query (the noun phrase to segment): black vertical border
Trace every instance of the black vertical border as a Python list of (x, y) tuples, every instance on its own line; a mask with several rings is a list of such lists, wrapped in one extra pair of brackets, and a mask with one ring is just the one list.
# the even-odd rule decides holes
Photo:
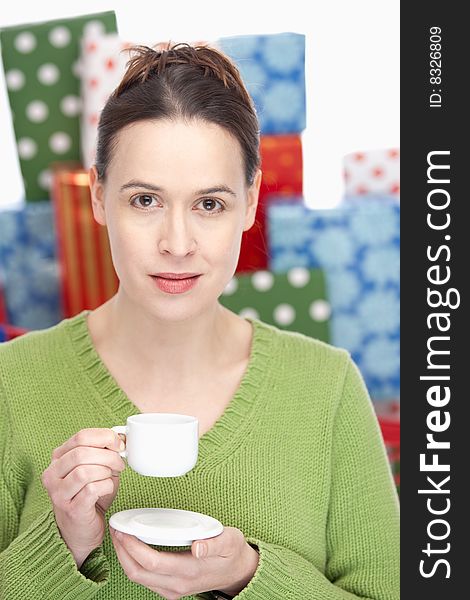
[[(401, 40), (400, 57), (401, 81), (401, 440), (401, 598), (405, 600), (470, 597), (466, 582), (470, 567), (466, 540), (470, 535), (470, 522), (465, 515), (470, 493), (470, 478), (468, 464), (470, 428), (468, 407), (470, 403), (470, 352), (467, 341), (470, 331), (470, 320), (467, 309), (470, 250), (470, 200), (466, 180), (470, 170), (469, 104), (466, 95), (470, 34), (469, 25), (457, 3), (431, 1), (421, 4), (401, 2)], [(427, 416), (434, 408), (426, 401), (428, 387), (440, 384), (449, 386), (451, 395), (449, 403), (441, 408), (443, 422), (447, 410), (451, 419), (448, 430), (435, 434), (435, 439), (450, 442), (450, 448), (438, 451), (439, 463), (450, 464), (450, 472), (421, 472), (419, 463), (420, 453), (427, 453), (429, 463), (435, 450), (426, 450)], [(450, 313), (451, 325), (448, 332), (439, 335), (450, 335), (450, 342), (441, 342), (441, 349), (450, 349), (450, 354), (441, 356), (439, 363), (450, 364), (450, 370), (432, 372), (451, 376), (449, 382), (420, 381), (420, 376), (431, 373), (427, 370), (428, 338), (439, 333), (434, 325), (430, 331), (426, 322), (427, 316), (435, 310)], [(435, 161), (450, 164), (450, 184), (434, 185), (427, 182), (428, 152), (449, 149), (450, 156), (442, 156)], [(430, 27), (441, 28), (441, 84), (430, 84)], [(427, 299), (427, 287), (445, 290), (453, 287), (460, 293), (459, 308), (430, 308)], [(452, 198), (448, 209), (439, 213), (428, 208), (428, 194), (432, 187), (446, 188)], [(451, 277), (446, 285), (437, 286), (428, 283), (428, 267), (439, 263), (445, 275), (445, 265), (450, 267)], [(427, 529), (431, 521), (440, 518), (447, 520), (450, 530), (448, 537), (439, 541), (429, 538)], [(435, 232), (426, 224), (427, 214), (433, 212), (443, 219), (448, 210), (451, 220), (448, 230)], [(450, 481), (440, 489), (449, 488), (449, 494), (419, 494), (418, 489), (431, 489), (426, 476), (433, 477), (437, 484), (450, 474)], [(444, 250), (437, 262), (430, 262), (426, 255), (428, 244), (434, 251), (446, 243), (451, 253), (449, 261)], [(433, 88), (441, 90), (442, 108), (431, 108), (429, 98)], [(432, 516), (427, 507), (427, 498), (436, 510), (445, 508), (449, 498), (450, 508), (446, 514)], [(436, 536), (445, 535), (446, 525), (433, 525), (431, 530)], [(435, 569), (431, 578), (420, 575), (420, 560), (425, 560), (423, 569), (429, 573)], [(440, 558), (449, 561), (450, 577), (445, 563), (435, 564)], [(429, 556), (423, 552), (428, 543), (433, 551)]]

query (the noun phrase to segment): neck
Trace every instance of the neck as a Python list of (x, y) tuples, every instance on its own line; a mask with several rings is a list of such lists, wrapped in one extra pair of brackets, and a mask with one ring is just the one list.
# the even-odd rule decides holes
[(193, 381), (199, 376), (211, 372), (220, 365), (222, 368), (227, 352), (227, 341), (233, 328), (233, 314), (217, 302), (203, 313), (180, 320), (170, 320), (144, 311), (132, 303), (126, 295), (119, 290), (117, 294), (94, 312), (100, 341), (125, 368), (146, 373), (150, 372), (156, 376), (164, 374), (166, 381), (174, 380), (176, 384), (186, 380)]

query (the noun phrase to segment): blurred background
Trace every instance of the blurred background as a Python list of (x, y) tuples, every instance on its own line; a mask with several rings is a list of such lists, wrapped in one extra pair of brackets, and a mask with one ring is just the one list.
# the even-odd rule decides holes
[(6, 342), (31, 330), (49, 327), (87, 308), (96, 308), (116, 292), (118, 282), (111, 261), (106, 230), (94, 221), (91, 209), (87, 170), (93, 162), (99, 112), (124, 73), (129, 45), (185, 42), (209, 44), (220, 48), (235, 61), (255, 102), (261, 126), (262, 185), (256, 223), (244, 236), (237, 272), (219, 300), (237, 314), (254, 316), (279, 327), (297, 331), (348, 349), (361, 370), (381, 424), (396, 481), (399, 487), (399, 246), (400, 224), (399, 124), (399, 2), (359, 0), (352, 4), (342, 0), (310, 4), (307, 15), (305, 4), (294, 0), (287, 6), (241, 1), (230, 7), (209, 0), (179, 5), (177, 12), (168, 5), (154, 5), (138, 0), (131, 3), (84, 0), (66, 5), (48, 0), (36, 6), (19, 2), (3, 7), (0, 19), (1, 62), (0, 77), (1, 160), (0, 229), (0, 341)]

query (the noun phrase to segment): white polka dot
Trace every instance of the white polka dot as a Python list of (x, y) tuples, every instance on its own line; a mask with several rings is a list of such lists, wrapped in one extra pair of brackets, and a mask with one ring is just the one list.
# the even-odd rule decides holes
[(62, 48), (68, 45), (71, 39), (71, 34), (69, 29), (63, 26), (57, 26), (49, 32), (49, 41), (51, 45), (58, 48)]
[(70, 149), (71, 145), (71, 138), (67, 133), (63, 132), (56, 132), (50, 137), (49, 141), (49, 145), (52, 151), (56, 153), (61, 154), (66, 153)]
[(274, 281), (274, 277), (272, 273), (268, 271), (256, 271), (252, 276), (251, 281), (254, 288), (258, 291), (268, 291), (273, 285)]
[(38, 177), (38, 180), (39, 186), (46, 190), (50, 190), (52, 183), (52, 173), (50, 170), (46, 169), (46, 170), (41, 171)]
[(328, 301), (322, 300), (317, 300), (312, 302), (309, 308), (309, 313), (312, 319), (316, 321), (327, 321), (331, 314), (331, 307)]
[(237, 291), (238, 287), (238, 281), (236, 277), (233, 277), (228, 283), (224, 289), (224, 290), (221, 295), (231, 295)]
[(36, 38), (31, 32), (22, 32), (14, 39), (14, 44), (18, 52), (25, 53), (29, 53), (33, 51), (36, 47), (37, 43)]
[(296, 267), (289, 270), (287, 274), (287, 279), (291, 285), (298, 288), (303, 287), (309, 282), (310, 278), (310, 273), (308, 269), (304, 267)]
[(83, 29), (83, 37), (97, 37), (101, 35), (105, 34), (105, 28), (103, 23), (99, 21), (94, 20), (86, 24)]
[(287, 304), (280, 304), (274, 309), (273, 314), (274, 319), (278, 324), (283, 325), (290, 325), (294, 320), (296, 315), (295, 310), (291, 305)]
[(18, 152), (21, 159), (27, 160), (32, 158), (36, 155), (37, 151), (37, 143), (31, 138), (25, 137), (18, 140)]
[(82, 105), (81, 98), (73, 95), (68, 95), (63, 98), (60, 103), (60, 107), (62, 112), (67, 116), (71, 117), (75, 117), (81, 113)]
[(60, 76), (60, 72), (58, 68), (55, 64), (51, 63), (45, 63), (38, 69), (37, 74), (38, 79), (42, 84), (47, 85), (51, 85), (55, 84), (58, 80)]
[(36, 100), (29, 103), (26, 108), (26, 113), (30, 121), (37, 123), (45, 121), (47, 119), (49, 112), (47, 105), (42, 101)]
[(259, 314), (254, 308), (250, 307), (246, 307), (246, 308), (241, 309), (238, 314), (243, 318), (248, 317), (256, 319), (260, 319)]
[(12, 69), (7, 72), (5, 76), (8, 89), (12, 91), (16, 91), (21, 89), (24, 85), (25, 81), (25, 77), (23, 72), (18, 69)]

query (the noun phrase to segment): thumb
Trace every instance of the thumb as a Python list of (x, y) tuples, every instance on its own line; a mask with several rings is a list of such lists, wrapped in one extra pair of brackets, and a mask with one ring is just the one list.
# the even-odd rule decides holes
[(202, 558), (206, 558), (208, 555), (208, 551), (207, 542), (205, 541), (197, 541), (192, 543), (192, 553), (194, 557), (200, 559)]
[(223, 536), (224, 532), (216, 536), (193, 542), (192, 547), (192, 551), (194, 556), (199, 559), (214, 556), (223, 556), (228, 553), (223, 550), (226, 545), (227, 535)]

